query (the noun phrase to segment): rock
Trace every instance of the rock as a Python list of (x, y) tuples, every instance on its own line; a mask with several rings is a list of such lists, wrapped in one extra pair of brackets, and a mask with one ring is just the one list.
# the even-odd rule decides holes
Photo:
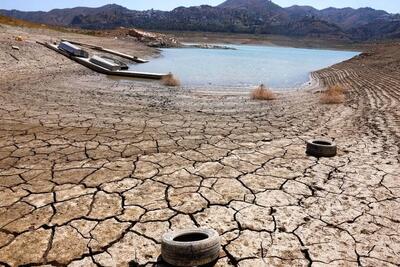
[(231, 50), (237, 50), (236, 48), (222, 45), (203, 44), (196, 44), (194, 45), (186, 45), (183, 47), (191, 48), (208, 49), (214, 49)]
[(129, 29), (127, 35), (135, 38), (139, 41), (145, 43), (150, 47), (164, 48), (177, 47), (181, 47), (182, 45), (179, 41), (172, 37), (164, 34), (147, 32), (136, 29)]

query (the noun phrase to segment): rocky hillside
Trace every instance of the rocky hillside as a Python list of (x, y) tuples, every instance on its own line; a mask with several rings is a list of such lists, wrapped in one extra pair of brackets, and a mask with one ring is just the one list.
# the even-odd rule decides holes
[(108, 5), (98, 8), (90, 8), (80, 7), (69, 9), (58, 9), (47, 12), (28, 12), (0, 10), (0, 14), (30, 21), (47, 24), (76, 27), (88, 29), (108, 29), (120, 27), (138, 27), (146, 29), (185, 31), (200, 31), (265, 34), (277, 34), (289, 36), (330, 38), (356, 41), (373, 39), (400, 38), (400, 20), (399, 15), (393, 15), (386, 12), (369, 8), (362, 8), (358, 9), (346, 8), (341, 9), (331, 8), (320, 10), (307, 6), (294, 6), (287, 8), (283, 8), (268, 0), (229, 0), (216, 7), (206, 5), (186, 8), (181, 6), (169, 12), (153, 10), (143, 11), (133, 11), (117, 5)]

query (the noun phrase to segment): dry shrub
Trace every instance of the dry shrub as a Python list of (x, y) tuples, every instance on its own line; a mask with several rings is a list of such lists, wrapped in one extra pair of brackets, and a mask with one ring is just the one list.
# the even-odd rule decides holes
[(175, 76), (171, 73), (170, 73), (166, 75), (162, 78), (161, 82), (165, 85), (168, 86), (180, 86), (180, 82), (178, 78), (174, 77)]
[(339, 104), (344, 102), (345, 100), (344, 88), (342, 86), (336, 85), (334, 86), (330, 86), (326, 91), (322, 92), (320, 99), (320, 102), (324, 104)]
[(262, 84), (261, 85), (254, 89), (251, 93), (251, 99), (256, 100), (272, 100), (276, 99), (276, 97), (275, 93), (268, 88)]

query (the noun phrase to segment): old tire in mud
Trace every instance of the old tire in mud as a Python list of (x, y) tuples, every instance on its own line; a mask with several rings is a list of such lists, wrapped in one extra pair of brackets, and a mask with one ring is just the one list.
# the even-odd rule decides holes
[(320, 139), (316, 139), (318, 140), (313, 140), (307, 141), (307, 148), (306, 153), (309, 155), (317, 157), (332, 157), (336, 156), (337, 152), (337, 146), (334, 142), (326, 140)]
[(216, 260), (219, 256), (220, 250), (221, 248), (219, 235), (215, 230), (209, 229), (195, 229), (191, 230), (183, 230), (167, 233), (162, 237), (161, 254), (164, 261), (174, 266), (195, 266), (208, 264)]

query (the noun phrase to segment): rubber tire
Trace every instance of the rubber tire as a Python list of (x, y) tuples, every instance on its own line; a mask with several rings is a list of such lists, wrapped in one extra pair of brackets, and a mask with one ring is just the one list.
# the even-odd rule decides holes
[[(161, 251), (161, 255), (164, 261), (173, 266), (195, 266), (208, 264), (216, 260), (219, 256), (221, 248), (220, 239), (219, 234), (215, 230), (209, 229), (194, 229), (192, 230), (184, 230), (166, 233), (162, 238)], [(207, 236), (207, 238), (199, 241), (185, 242), (174, 241), (175, 238), (186, 234), (202, 234)]]
[(307, 148), (306, 153), (309, 155), (316, 157), (333, 157), (337, 155), (337, 145), (333, 142), (325, 140), (319, 139), (317, 140), (311, 140), (307, 141)]

